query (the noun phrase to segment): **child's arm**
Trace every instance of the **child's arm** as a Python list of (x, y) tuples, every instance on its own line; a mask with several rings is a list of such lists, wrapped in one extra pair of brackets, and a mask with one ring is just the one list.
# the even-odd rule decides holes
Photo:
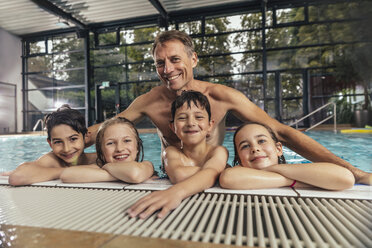
[(279, 164), (270, 166), (265, 168), (264, 170), (267, 171), (279, 173), (285, 177), (318, 187), (330, 190), (342, 190), (350, 188), (354, 185), (355, 181), (353, 174), (347, 169), (332, 163), (309, 163), (307, 164)]
[(64, 183), (84, 183), (97, 182), (114, 181), (119, 180), (111, 175), (111, 174), (97, 166), (96, 164), (91, 164), (93, 165), (83, 165), (75, 166), (67, 168), (61, 173), (60, 178)]
[(165, 167), (166, 172), (170, 180), (173, 184), (179, 183), (179, 182), (183, 181), (196, 173), (201, 170), (201, 167), (197, 166), (188, 166), (183, 163), (181, 158), (182, 154), (177, 148), (173, 146), (170, 146), (165, 149), (165, 157), (164, 161)]
[(27, 162), (23, 163), (16, 168), (9, 176), (9, 184), (14, 186), (27, 185), (39, 182), (47, 181), (57, 179), (61, 176), (60, 175), (65, 168), (63, 168), (61, 162), (55, 156), (53, 153), (49, 152), (41, 157), (35, 161)]
[(150, 161), (145, 161), (141, 162), (131, 161), (133, 162), (128, 162), (108, 163), (101, 167), (113, 176), (125, 182), (132, 183), (140, 183), (148, 179), (152, 176), (154, 172), (153, 165)]
[(146, 218), (159, 209), (163, 209), (156, 215), (160, 218), (164, 217), (169, 211), (177, 207), (181, 202), (184, 199), (205, 189), (213, 186), (218, 176), (225, 167), (228, 157), (227, 149), (221, 146), (216, 148), (211, 157), (205, 164), (201, 170), (183, 181), (174, 185), (166, 190), (154, 192), (144, 197), (135, 203), (128, 211), (132, 218), (139, 214), (142, 219)]
[(260, 170), (251, 168), (243, 167), (238, 165), (232, 168), (225, 169), (221, 174), (219, 179), (220, 187), (228, 189), (255, 189), (276, 188), (280, 187), (289, 186), (292, 184), (293, 180), (274, 172)]

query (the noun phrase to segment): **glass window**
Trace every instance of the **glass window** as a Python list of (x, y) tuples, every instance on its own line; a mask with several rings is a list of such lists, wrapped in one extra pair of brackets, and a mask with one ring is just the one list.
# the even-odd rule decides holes
[(117, 44), (117, 32), (115, 31), (111, 32), (103, 33), (96, 34), (98, 35), (98, 46), (113, 45)]
[(93, 50), (91, 54), (91, 63), (95, 66), (110, 65), (114, 65), (121, 64), (125, 63), (125, 47), (116, 47), (114, 48), (94, 50)]
[(282, 103), (282, 117), (284, 122), (288, 123), (292, 121), (297, 118), (298, 119), (302, 117), (303, 115), (303, 110), (302, 101), (302, 97), (301, 99), (283, 100)]
[(147, 62), (143, 62), (145, 63), (133, 64), (128, 65), (128, 69), (129, 81), (135, 81), (150, 80), (154, 80), (158, 79), (153, 63)]
[(233, 63), (234, 61), (232, 55), (228, 55), (226, 56), (207, 57), (201, 58), (199, 60), (199, 64), (197, 68), (195, 70), (198, 75), (204, 75), (208, 76), (222, 74), (228, 74), (232, 73)]
[(48, 47), (49, 53), (56, 53), (67, 52), (77, 50), (83, 50), (84, 48), (84, 39), (79, 39), (74, 35), (70, 35), (66, 36), (60, 36), (62, 37), (57, 36), (52, 38), (48, 40)]
[(85, 89), (83, 88), (61, 89), (56, 88), (52, 90), (32, 90), (28, 91), (28, 103), (35, 107), (36, 109), (41, 110), (51, 110), (56, 109), (65, 104), (69, 104), (71, 108), (81, 107), (85, 107)]
[(152, 47), (152, 44), (143, 44), (141, 45), (129, 45), (127, 46), (127, 50), (128, 62), (134, 62), (141, 61), (145, 61), (145, 60), (153, 62), (151, 51)]
[(46, 56), (39, 56), (27, 58), (28, 73), (29, 72), (39, 72), (52, 70), (52, 64), (53, 66), (52, 60), (52, 56), (48, 55), (44, 55)]
[(180, 31), (183, 31), (190, 35), (194, 34), (198, 34), (201, 33), (201, 21), (199, 20), (195, 21), (194, 21), (179, 23), (178, 26)]
[(53, 55), (53, 70), (62, 70), (76, 68), (84, 68), (85, 64), (85, 56), (84, 52), (78, 52), (80, 51), (77, 52), (61, 53)]
[(99, 68), (95, 68), (94, 71), (94, 83), (96, 84), (100, 84), (104, 81), (117, 82), (124, 82), (126, 81), (125, 68), (124, 66), (113, 66), (111, 67)]
[(129, 29), (120, 31), (120, 44), (129, 44), (143, 42), (148, 42), (152, 43), (156, 36), (160, 31), (164, 31), (164, 28), (154, 27), (144, 27), (146, 28)]
[(282, 73), (280, 74), (280, 78), (282, 89), (282, 96), (283, 98), (294, 97), (302, 97), (303, 91), (303, 83), (302, 74)]
[(305, 7), (300, 7), (296, 8), (292, 8), (276, 9), (276, 16), (277, 24), (284, 24), (288, 23), (305, 21), (304, 8)]
[(38, 41), (32, 42), (29, 43), (29, 53), (32, 54), (46, 53), (46, 49), (45, 42), (43, 39), (42, 41)]

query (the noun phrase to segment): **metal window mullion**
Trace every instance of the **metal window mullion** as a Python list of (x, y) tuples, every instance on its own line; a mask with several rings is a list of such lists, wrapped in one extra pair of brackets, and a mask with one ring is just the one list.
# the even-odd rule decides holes
[(234, 227), (235, 217), (236, 208), (237, 200), (237, 195), (235, 195), (234, 194), (233, 199), (230, 209), (230, 214), (228, 220), (227, 227), (225, 235), (224, 244), (231, 244), (233, 228)]
[(205, 197), (205, 193), (201, 193), (196, 201), (193, 205), (191, 209), (183, 219), (179, 226), (175, 230), (170, 239), (177, 239), (180, 235), (182, 231), (184, 231), (185, 228), (187, 224), (189, 224), (191, 219), (196, 220), (197, 220), (196, 216), (195, 215), (196, 210), (198, 210), (200, 205), (203, 201)]
[[(325, 199), (321, 199), (321, 202), (317, 199), (313, 200), (317, 206), (323, 211), (323, 213), (327, 214), (328, 220), (329, 218), (343, 235), (342, 236), (347, 238), (347, 240), (351, 242), (358, 247), (363, 247), (363, 243), (358, 239), (354, 236), (352, 232), (355, 227), (342, 215), (336, 210), (334, 206), (330, 205)], [(359, 238), (363, 238), (365, 236), (359, 235)], [(367, 239), (367, 243), (371, 243), (371, 241), (368, 241), (368, 237)], [(361, 240), (365, 241), (365, 238)], [(372, 247), (372, 244), (370, 244), (370, 247)]]
[[(116, 204), (118, 205), (112, 206), (111, 205), (110, 210), (107, 209), (108, 212), (106, 218), (103, 218), (97, 229), (93, 231), (97, 232), (104, 232), (109, 233), (114, 231), (117, 227), (122, 225), (122, 223), (127, 221), (130, 218), (128, 214), (124, 211), (130, 206), (137, 200), (142, 197), (150, 193), (150, 191), (134, 191), (125, 190), (123, 195), (121, 197), (120, 195), (121, 201)], [(124, 194), (127, 193), (128, 195)], [(102, 224), (103, 221), (104, 224)]]
[[(219, 194), (213, 194), (213, 196), (212, 200), (209, 201), (211, 202), (207, 202), (205, 203), (209, 203), (208, 206), (207, 210), (205, 212), (203, 217), (199, 223), (199, 224), (191, 240), (192, 241), (199, 241), (200, 238), (202, 234), (202, 230), (205, 229), (207, 220), (208, 220), (211, 214), (211, 212), (216, 203), (216, 202), (218, 195)], [(210, 194), (207, 195), (210, 196), (212, 195)], [(210, 221), (208, 224), (210, 225)], [(207, 198), (209, 200), (208, 196)], [(187, 234), (183, 235), (186, 236), (186, 235)], [(202, 206), (203, 208), (203, 205)]]
[(254, 196), (254, 204), (256, 220), (257, 236), (258, 242), (258, 246), (262, 247), (266, 247), (266, 244), (264, 234), (263, 225), (261, 215), (260, 206), (258, 196)]
[[(307, 219), (306, 215), (308, 216), (309, 220), (311, 220), (310, 225), (307, 225), (308, 228), (311, 227), (310, 229), (313, 236), (316, 240), (317, 243), (322, 247), (326, 245), (326, 243), (324, 243), (323, 238), (333, 247), (337, 247), (338, 245), (331, 235), (329, 233), (318, 219), (318, 217), (314, 215), (314, 214), (307, 205), (302, 198), (298, 199), (299, 203), (302, 208), (298, 207), (297, 209), (305, 212), (306, 214), (302, 216), (306, 219)], [(322, 238), (320, 236), (319, 234), (322, 234)], [(292, 197), (291, 200), (293, 200), (294, 201)]]
[[(371, 232), (372, 226), (372, 222), (370, 221), (368, 221), (369, 226), (367, 225), (363, 225), (357, 218), (347, 211), (346, 210), (344, 207), (337, 203), (334, 199), (330, 199), (330, 203), (335, 207), (336, 207), (339, 212), (351, 222), (357, 227), (357, 232), (358, 234), (360, 230), (361, 231), (366, 235), (370, 237), (372, 237), (372, 230)], [(372, 245), (371, 246), (372, 248)]]
[(219, 223), (218, 221), (217, 227), (213, 241), (213, 243), (220, 243), (223, 229), (224, 228), (224, 224), (226, 219), (227, 212), (229, 207), (231, 195), (229, 194), (228, 194), (224, 202), (224, 206), (222, 210), (221, 214), (219, 218)]
[[(306, 222), (305, 225), (309, 225), (315, 233), (316, 233), (314, 228), (304, 214), (301, 209), (296, 202), (296, 207), (292, 202), (292, 206), (290, 203), (286, 197), (282, 199), (287, 208), (290, 215), (292, 221), (294, 222), (295, 228), (297, 230), (305, 244), (305, 247), (315, 247), (306, 230), (296, 213), (295, 214), (294, 208), (300, 211), (299, 215), (303, 217), (303, 221)], [(294, 241), (294, 245), (296, 245), (298, 241)], [(290, 235), (292, 236), (291, 232), (293, 231), (291, 229), (290, 231)], [(320, 237), (319, 238), (321, 241)]]
[[(199, 222), (199, 226), (202, 227), (205, 225), (201, 226), (201, 221), (199, 221), (208, 203), (210, 204), (210, 202), (211, 194), (207, 194), (206, 197), (202, 203), (202, 204), (196, 213), (193, 217), (192, 221), (189, 224), (187, 228), (184, 232), (184, 233), (180, 239), (183, 240), (188, 240), (190, 237), (191, 233), (194, 229), (197, 223)], [(200, 230), (199, 233), (195, 232), (194, 235), (195, 236), (200, 236)], [(209, 217), (209, 214), (208, 215)]]
[(208, 226), (205, 232), (205, 234), (202, 240), (202, 242), (210, 242), (210, 240), (213, 228), (214, 228), (217, 218), (220, 212), (220, 208), (221, 208), (224, 197), (224, 196), (225, 195), (221, 194), (218, 201), (216, 205), (216, 207), (212, 216), (208, 224)]
[[(340, 232), (334, 225), (335, 223), (330, 221), (328, 218), (332, 218), (327, 211), (322, 212), (321, 209), (324, 210), (323, 206), (320, 204), (315, 205), (311, 200), (307, 198), (305, 201), (307, 202), (312, 210), (318, 218), (326, 228), (339, 243), (344, 247), (351, 247), (351, 245), (343, 236)], [(315, 202), (317, 202), (317, 199), (314, 199)]]
[[(268, 234), (268, 238), (270, 247), (274, 247), (274, 248), (278, 247), (278, 245), (272, 224), (273, 222), (270, 217), (268, 206), (265, 199), (265, 196), (262, 196), (261, 199), (263, 212), (264, 214), (265, 224)], [(282, 226), (280, 227), (279, 225), (278, 229), (281, 239), (283, 248), (284, 247), (289, 247), (288, 242), (287, 244), (286, 239), (284, 231)], [(276, 215), (276, 217), (274, 213), (274, 220), (279, 223), (276, 224), (280, 224), (280, 220), (278, 221), (275, 217), (279, 218), (278, 217), (277, 212), (273, 209), (275, 209), (275, 206), (271, 206)], [(282, 236), (284, 233), (284, 237)], [(271, 198), (270, 196), (269, 199)]]

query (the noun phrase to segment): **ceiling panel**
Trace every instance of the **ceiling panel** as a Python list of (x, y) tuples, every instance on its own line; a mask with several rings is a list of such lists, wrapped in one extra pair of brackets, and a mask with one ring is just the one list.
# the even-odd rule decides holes
[(101, 27), (105, 24), (119, 21), (125, 23), (125, 20), (138, 19), (142, 20), (149, 17), (154, 17), (156, 21), (156, 16), (173, 14), (172, 12), (176, 13), (172, 17), (177, 16), (177, 12), (181, 11), (192, 14), (192, 11), (198, 8), (214, 7), (228, 4), (254, 2), (261, 2), (257, 0), (153, 0), (11, 0), (0, 0), (0, 27), (16, 35), (22, 36), (40, 32), (47, 32), (59, 30), (65, 28), (80, 28)]

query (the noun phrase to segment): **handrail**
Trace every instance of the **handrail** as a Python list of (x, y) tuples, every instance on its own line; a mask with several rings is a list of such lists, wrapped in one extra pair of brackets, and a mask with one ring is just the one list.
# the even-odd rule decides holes
[(296, 129), (298, 129), (298, 123), (303, 120), (309, 117), (318, 112), (326, 107), (330, 105), (333, 105), (333, 114), (327, 117), (321, 121), (312, 126), (305, 130), (305, 132), (310, 130), (321, 124), (330, 119), (333, 117), (334, 119), (334, 130), (335, 134), (337, 132), (336, 115), (336, 104), (332, 102), (330, 102), (318, 108), (307, 115), (301, 118), (290, 124), (288, 125), (291, 126), (296, 125)]
[(34, 133), (41, 122), (41, 130), (44, 131), (44, 120), (43, 119), (39, 119), (36, 123), (34, 127), (33, 128)]

